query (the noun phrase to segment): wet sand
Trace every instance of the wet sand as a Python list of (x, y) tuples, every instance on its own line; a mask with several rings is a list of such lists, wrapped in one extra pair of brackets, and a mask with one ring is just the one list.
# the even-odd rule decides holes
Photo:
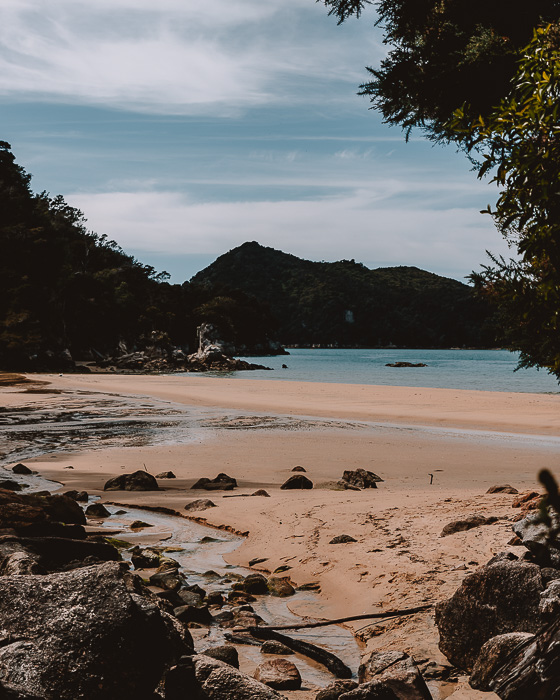
[[(65, 442), (66, 449), (24, 460), (43, 475), (110, 500), (137, 505), (162, 505), (181, 510), (193, 498), (209, 498), (218, 506), (197, 514), (213, 526), (228, 526), (247, 535), (244, 545), (227, 556), (233, 564), (245, 565), (256, 556), (268, 559), (258, 567), (269, 572), (285, 564), (295, 584), (317, 581), (321, 587), (320, 601), (298, 613), (329, 618), (395, 609), (435, 602), (452, 594), (465, 575), (500, 551), (520, 551), (506, 544), (511, 538), (512, 495), (486, 495), (490, 485), (508, 483), (522, 491), (536, 488), (536, 472), (546, 466), (556, 473), (560, 446), (560, 397), (556, 395), (520, 394), (370, 386), (260, 381), (229, 378), (89, 375), (60, 377), (44, 375), (33, 378), (48, 383), (35, 387), (52, 393), (30, 393), (28, 385), (0, 388), (0, 417), (42, 416), (54, 426), (50, 445), (43, 432), (43, 449), (52, 449), (58, 436), (74, 427), (76, 440)], [(411, 652), (415, 658), (446, 662), (437, 648), (437, 633), (430, 613), (379, 624), (353, 623), (368, 649), (395, 649)], [(145, 468), (153, 474), (172, 469), (178, 479), (160, 481), (160, 492), (102, 492), (104, 482), (113, 475)], [(340, 478), (344, 469), (369, 469), (385, 479), (376, 490), (334, 491), (320, 485)], [(504, 518), (491, 525), (441, 538), (440, 533), (446, 523), (475, 512)], [(190, 491), (192, 484), (201, 476), (214, 477), (223, 471), (239, 480), (236, 492)], [(316, 487), (310, 491), (284, 491), (279, 488), (297, 464), (303, 466)], [(489, 698), (496, 696), (469, 690), (463, 682), (443, 689), (440, 697)], [(130, 431), (102, 431), (99, 425), (124, 423), (131, 416)], [(358, 542), (334, 545), (329, 541), (338, 534), (350, 534)], [(241, 496), (264, 487), (271, 498)], [(39, 435), (41, 423), (30, 425)], [(19, 435), (23, 446), (29, 433)]]

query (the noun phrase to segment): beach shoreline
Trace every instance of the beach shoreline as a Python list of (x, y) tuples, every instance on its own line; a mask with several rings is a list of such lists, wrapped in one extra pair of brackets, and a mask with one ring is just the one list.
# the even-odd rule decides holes
[[(203, 413), (197, 430), (185, 442), (102, 447), (56, 451), (25, 461), (45, 477), (63, 483), (65, 489), (84, 489), (104, 500), (172, 508), (182, 512), (187, 503), (199, 497), (210, 498), (217, 506), (197, 514), (209, 525), (249, 533), (241, 546), (229, 555), (231, 563), (245, 566), (255, 557), (268, 559), (257, 567), (268, 573), (283, 565), (295, 584), (319, 582), (322, 594), (313, 608), (294, 612), (321, 618), (333, 618), (433, 603), (451, 595), (466, 575), (499, 551), (520, 552), (508, 544), (511, 538), (512, 495), (485, 493), (491, 485), (509, 483), (520, 491), (534, 490), (539, 468), (556, 469), (560, 427), (559, 396), (371, 386), (281, 382), (199, 377), (80, 375), (27, 375), (48, 393), (29, 393), (29, 384), (0, 388), (0, 406), (5, 410), (53, 411), (67, 400), (101, 406), (111, 398), (126, 398), (127, 405), (171, 412), (181, 405)], [(368, 649), (396, 649), (446, 664), (437, 647), (437, 634), (431, 613), (371, 626), (359, 632)], [(160, 492), (103, 492), (103, 485), (110, 477), (144, 468), (154, 474), (170, 469), (178, 478), (160, 482)], [(337, 491), (318, 486), (340, 479), (344, 469), (368, 468), (384, 479), (377, 490)], [(443, 525), (473, 512), (499, 518), (494, 524), (441, 538)], [(190, 490), (195, 480), (203, 476), (214, 478), (220, 471), (236, 478), (240, 487), (233, 493)], [(279, 488), (296, 466), (303, 466), (316, 487), (309, 491), (284, 491)], [(454, 698), (493, 697), (464, 688), (455, 690)], [(349, 534), (357, 541), (336, 546), (329, 541), (338, 534)], [(244, 496), (264, 488), (271, 498)], [(293, 423), (278, 421), (278, 417), (298, 418)], [(263, 414), (276, 420), (262, 423)]]

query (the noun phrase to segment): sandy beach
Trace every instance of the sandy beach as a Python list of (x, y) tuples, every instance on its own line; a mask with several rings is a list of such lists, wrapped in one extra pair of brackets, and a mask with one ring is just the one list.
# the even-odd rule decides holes
[[(285, 564), (294, 583), (319, 582), (322, 591), (316, 602), (294, 612), (326, 619), (415, 606), (450, 597), (465, 575), (499, 551), (520, 551), (507, 543), (511, 539), (512, 495), (486, 493), (490, 486), (509, 483), (521, 492), (537, 488), (536, 472), (544, 466), (556, 474), (560, 444), (560, 396), (395, 387), (262, 381), (204, 377), (77, 375), (29, 375), (34, 383), (0, 388), (0, 407), (4, 416), (36, 416), (32, 429), (11, 435), (9, 447), (24, 451), (4, 453), (3, 465), (9, 466), (25, 452), (25, 441), (37, 440), (37, 455), (23, 460), (44, 476), (64, 484), (65, 489), (83, 489), (106, 500), (133, 505), (161, 505), (180, 511), (194, 498), (209, 497), (217, 506), (199, 514), (209, 524), (247, 534), (243, 544), (229, 556), (232, 563), (246, 565), (255, 557), (268, 559), (256, 568), (269, 572)], [(438, 637), (431, 612), (380, 624), (351, 623), (368, 649), (403, 649), (418, 659), (446, 662), (437, 647)], [(178, 478), (160, 482), (160, 492), (103, 492), (103, 485), (110, 477), (144, 468), (152, 474), (171, 469)], [(328, 488), (347, 468), (372, 470), (384, 480), (376, 490), (341, 491)], [(233, 493), (192, 491), (190, 487), (199, 477), (215, 477), (220, 471), (236, 478), (240, 487)], [(499, 517), (495, 523), (445, 537), (439, 535), (447, 523), (473, 513)], [(40, 425), (48, 423), (56, 434), (69, 433), (81, 420), (84, 428), (62, 451), (52, 451)], [(119, 425), (133, 417), (140, 427), (97, 440), (91, 426), (106, 418)], [(297, 466), (303, 466), (315, 487), (309, 491), (284, 491), (279, 488)], [(491, 698), (494, 694), (475, 692), (461, 682), (442, 689), (440, 697)], [(329, 544), (339, 534), (351, 535), (357, 542)], [(271, 497), (240, 497), (263, 488)]]

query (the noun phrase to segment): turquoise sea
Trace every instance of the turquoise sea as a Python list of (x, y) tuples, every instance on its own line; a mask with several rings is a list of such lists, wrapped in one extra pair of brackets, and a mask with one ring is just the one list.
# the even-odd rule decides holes
[[(517, 354), (504, 350), (424, 350), (420, 349), (406, 350), (380, 349), (353, 350), (325, 349), (289, 349), (290, 355), (285, 356), (242, 359), (270, 367), (275, 371), (234, 372), (233, 376), (246, 379), (259, 379), (382, 385), (389, 385), (514, 392), (560, 393), (560, 387), (556, 379), (543, 370), (529, 369), (514, 371), (517, 364)], [(420, 368), (391, 368), (384, 365), (397, 361), (422, 362), (429, 366)], [(286, 364), (288, 369), (282, 369), (282, 364)]]

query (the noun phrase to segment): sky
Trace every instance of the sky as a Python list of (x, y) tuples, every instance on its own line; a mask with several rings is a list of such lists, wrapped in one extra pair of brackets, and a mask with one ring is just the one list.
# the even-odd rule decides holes
[(18, 163), (33, 175), (32, 189), (61, 195), (85, 214), (88, 228), (113, 240), (140, 261), (171, 273), (171, 281), (182, 282), (232, 248), (251, 240), (312, 260), (354, 259), (369, 266), (412, 265), (460, 280), (487, 261), (485, 253), (509, 254), (490, 217), (479, 213), (497, 198), (494, 186), (477, 180), (466, 157), (451, 147), (434, 146), (417, 133), (406, 144), (402, 130), (388, 127), (357, 90), (368, 78), (366, 66), (376, 66), (386, 53), (373, 6), (339, 27), (321, 3), (307, 0), (39, 0), (1, 0), (0, 11), (0, 140), (9, 141)]

